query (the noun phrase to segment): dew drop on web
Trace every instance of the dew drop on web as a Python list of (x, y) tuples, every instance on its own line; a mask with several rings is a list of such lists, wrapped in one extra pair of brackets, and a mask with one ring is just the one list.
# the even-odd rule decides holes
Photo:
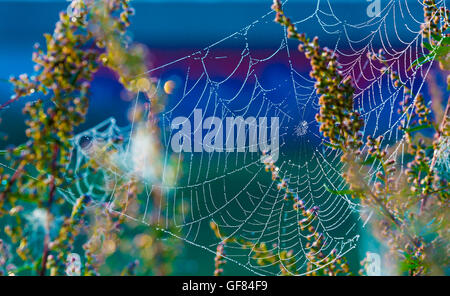
[(79, 146), (83, 149), (87, 149), (91, 147), (93, 141), (92, 137), (86, 136), (82, 136), (79, 141)]

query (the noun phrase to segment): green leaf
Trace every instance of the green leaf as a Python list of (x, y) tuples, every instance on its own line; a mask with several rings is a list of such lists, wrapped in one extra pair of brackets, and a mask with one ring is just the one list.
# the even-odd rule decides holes
[(364, 165), (370, 165), (372, 164), (377, 160), (375, 156), (371, 155), (371, 156), (366, 159), (366, 160), (361, 163)]
[(430, 124), (426, 124), (428, 125), (421, 125), (409, 128), (404, 131), (410, 133), (414, 132), (424, 129), (428, 128), (432, 128), (433, 126)]
[(445, 37), (442, 42), (441, 45), (448, 46), (446, 45), (450, 45), (450, 37)]
[(324, 185), (326, 190), (331, 193), (338, 195), (356, 195), (360, 194), (356, 191), (348, 189), (344, 190), (333, 190), (329, 188), (327, 187), (329, 186)]
[(450, 46), (440, 46), (440, 47), (436, 49), (436, 55), (437, 57), (441, 57), (443, 56), (445, 57), (450, 51)]
[(442, 40), (443, 37), (435, 34), (431, 34), (432, 38), (438, 42)]
[(340, 146), (334, 144), (328, 143), (324, 143), (324, 145), (330, 147), (334, 149), (340, 149)]
[(411, 69), (416, 66), (419, 66), (423, 64), (428, 61), (431, 55), (432, 54), (430, 54), (420, 57), (413, 62), (408, 69), (408, 71)]
[(430, 51), (433, 51), (433, 46), (430, 44), (426, 42), (423, 42), (423, 46)]
[[(12, 151), (16, 152), (19, 152), (23, 150), (27, 147), (25, 144), (23, 144), (18, 146)], [(0, 150), (0, 155), (2, 155), (7, 154), (8, 150)]]

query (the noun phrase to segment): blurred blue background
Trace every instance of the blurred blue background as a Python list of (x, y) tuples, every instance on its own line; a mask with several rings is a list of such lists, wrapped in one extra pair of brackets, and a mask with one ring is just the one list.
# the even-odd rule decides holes
[[(268, 0), (133, 0), (132, 5), (136, 10), (136, 14), (132, 19), (131, 36), (135, 41), (146, 44), (152, 52), (152, 62), (155, 68), (204, 48), (242, 29), (269, 12), (272, 1)], [(5, 101), (11, 96), (11, 87), (3, 81), (10, 76), (32, 71), (31, 55), (34, 42), (43, 43), (43, 33), (52, 31), (58, 18), (58, 12), (65, 9), (69, 2), (64, 0), (0, 0), (0, 103)], [(86, 128), (111, 116), (116, 116), (120, 124), (126, 124), (126, 119), (122, 111), (129, 103), (120, 99), (121, 86), (107, 73), (99, 76), (92, 89), (93, 95), (87, 122), (80, 129)], [(342, 24), (358, 24), (370, 20), (366, 13), (367, 6), (371, 3), (364, 0), (334, 0), (332, 1), (319, 1), (319, 8), (333, 13), (334, 17), (328, 20), (329, 16), (323, 15), (323, 20), (333, 24), (337, 18), (340, 23), (335, 26), (324, 26), (329, 31), (342, 29)], [(279, 25), (270, 23), (253, 32), (248, 44), (253, 51), (270, 52), (280, 46), (281, 29)], [(285, 6), (293, 20), (303, 19), (313, 14), (318, 7), (317, 0), (289, 0)], [(329, 34), (319, 24), (315, 16), (299, 28), (312, 36), (320, 36), (322, 44), (332, 46), (336, 44), (339, 34)], [(214, 47), (225, 55), (239, 55), (242, 50), (242, 40), (232, 38)], [(4, 125), (0, 125), (0, 131), (4, 131), (5, 123), (19, 117), (24, 101), (20, 101), (1, 113)], [(9, 141), (17, 144), (23, 140), (23, 125), (19, 120), (16, 127), (17, 131), (9, 134)], [(309, 71), (305, 58), (293, 56), (295, 69), (304, 75)], [(277, 75), (276, 67), (284, 62), (276, 59), (265, 64), (266, 68), (272, 67), (273, 79), (282, 79), (284, 75)], [(411, 15), (421, 17), (421, 7), (417, 1), (408, 1)], [(392, 37), (396, 34), (401, 36), (410, 34), (405, 26), (400, 26), (397, 31), (387, 29), (386, 34)], [(395, 48), (401, 44), (397, 38), (391, 38), (391, 46)], [(355, 38), (363, 38), (364, 32), (360, 30)], [(383, 8), (390, 1), (382, 0), (381, 7)], [(417, 28), (417, 24), (410, 20), (411, 28)], [(380, 46), (379, 41), (373, 40), (373, 46)], [(340, 44), (341, 50), (346, 50), (345, 44)]]
[[(136, 0), (131, 2), (137, 13), (131, 18), (131, 29), (133, 40), (147, 45), (152, 54), (152, 64), (157, 67), (178, 59), (204, 48), (242, 29), (269, 12), (272, 1), (268, 0)], [(63, 0), (45, 1), (10, 1), (0, 0), (0, 103), (6, 102), (11, 95), (11, 87), (3, 81), (11, 75), (17, 76), (22, 73), (32, 73), (32, 65), (31, 56), (34, 42), (43, 43), (43, 33), (52, 32), (59, 12), (67, 7), (68, 2)], [(96, 124), (111, 116), (115, 116), (120, 126), (128, 123), (125, 111), (131, 103), (123, 100), (120, 95), (122, 88), (110, 72), (101, 72), (97, 77), (92, 87), (91, 103), (87, 120), (78, 130), (83, 130)], [(334, 17), (347, 24), (357, 24), (369, 21), (366, 10), (369, 3), (365, 0), (333, 0), (328, 2), (319, 1), (326, 11), (332, 11)], [(21, 110), (26, 100), (23, 100), (0, 112), (2, 120), (0, 131), (8, 134), (8, 142), (0, 142), (1, 148), (10, 143), (18, 144), (24, 141), (24, 126)], [(213, 256), (190, 246), (183, 258), (177, 261), (177, 274), (212, 274), (213, 266)], [(270, 52), (279, 47), (282, 29), (278, 24), (268, 23), (252, 34), (249, 43), (254, 52), (262, 54)], [(285, 8), (294, 20), (303, 19), (313, 14), (317, 7), (317, 0), (290, 0)], [(317, 22), (316, 18), (298, 28), (312, 36), (319, 36), (323, 45), (333, 46), (336, 42), (339, 34), (328, 34)], [(285, 79), (286, 61), (275, 58), (263, 65), (273, 73), (268, 78), (275, 85)], [(229, 56), (239, 56), (243, 50), (241, 40), (232, 38), (215, 46), (215, 50)], [(392, 41), (393, 48), (401, 46), (400, 42), (395, 36), (409, 35), (406, 25), (397, 31), (391, 30), (386, 31)], [(293, 56), (294, 67), (299, 73), (307, 75), (309, 69), (305, 59), (300, 56)], [(418, 1), (410, 1), (410, 14), (420, 18), (422, 12)], [(353, 36), (362, 39), (365, 31), (359, 31), (360, 36)], [(169, 70), (176, 74), (177, 69), (176, 65)], [(382, 45), (376, 40), (372, 43), (376, 47)], [(418, 24), (410, 20), (412, 26), (417, 29)], [(330, 31), (337, 29), (338, 25), (329, 27)], [(197, 261), (198, 256), (203, 256), (201, 262)], [(161, 77), (167, 74), (160, 70)], [(389, 1), (380, 1), (384, 5)], [(247, 272), (236, 267), (242, 273)], [(179, 71), (185, 70), (180, 66)]]

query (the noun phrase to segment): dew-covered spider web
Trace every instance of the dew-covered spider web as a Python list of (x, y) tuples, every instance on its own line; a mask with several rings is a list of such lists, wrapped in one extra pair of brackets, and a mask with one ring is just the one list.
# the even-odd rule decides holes
[[(121, 212), (129, 218), (155, 227), (179, 239), (213, 253), (220, 242), (232, 236), (255, 244), (265, 243), (277, 257), (284, 250), (293, 250), (296, 274), (305, 274), (307, 259), (306, 235), (301, 231), (298, 223), (300, 216), (279, 190), (261, 161), (261, 152), (252, 152), (248, 145), (244, 151), (173, 153), (170, 141), (175, 132), (170, 126), (174, 118), (182, 115), (192, 121), (191, 137), (195, 139), (194, 110), (201, 109), (204, 117), (213, 116), (223, 119), (230, 117), (279, 117), (279, 158), (276, 163), (290, 190), (303, 200), (306, 208), (319, 207), (319, 213), (313, 223), (326, 239), (322, 253), (329, 254), (335, 248), (340, 257), (358, 246), (361, 231), (370, 219), (371, 211), (345, 195), (332, 194), (330, 190), (341, 191), (347, 187), (341, 175), (340, 153), (326, 145), (327, 140), (320, 135), (314, 116), (320, 109), (314, 83), (308, 75), (309, 66), (302, 54), (296, 50), (296, 42), (287, 39), (285, 29), (273, 21), (274, 13), (270, 12), (244, 28), (209, 46), (184, 57), (175, 57), (171, 63), (154, 67), (148, 74), (159, 80), (158, 88), (162, 89), (165, 81), (172, 78), (177, 84), (176, 90), (168, 97), (164, 110), (157, 115), (162, 135), (162, 155), (160, 180), (151, 179), (152, 172), (139, 172), (151, 175), (140, 179), (146, 188), (139, 198), (145, 210), (139, 215)], [(389, 70), (398, 72), (402, 83), (411, 88), (414, 95), (422, 92), (432, 63), (408, 70), (413, 61), (426, 54), (422, 47), (421, 26), (424, 20), (421, 1), (393, 0), (382, 4), (379, 16), (354, 23), (337, 15), (333, 1), (318, 1), (315, 9), (300, 17), (285, 3), (287, 15), (291, 15), (299, 31), (309, 34), (311, 28), (320, 36), (321, 46), (329, 46), (338, 55), (344, 76), (352, 75), (356, 91), (354, 104), (365, 120), (364, 137), (384, 135), (383, 146), (392, 148), (392, 155), (402, 166), (405, 147), (399, 125), (410, 126), (405, 114), (413, 112), (414, 97), (405, 112), (397, 113), (399, 106), (406, 98), (402, 87), (395, 86), (389, 72), (382, 72), (383, 63), (368, 58), (366, 54), (383, 50)], [(69, 201), (87, 193), (102, 206), (111, 206), (116, 183), (136, 176), (130, 165), (143, 150), (133, 149), (139, 138), (135, 126), (120, 128), (112, 118), (74, 137), (71, 166), (81, 178), (73, 185), (60, 191)], [(275, 264), (260, 265), (253, 259), (256, 250), (236, 242), (225, 245), (225, 258), (256, 274), (267, 275), (279, 274), (280, 270)], [(101, 154), (97, 153), (93, 147), (113, 147), (122, 163), (120, 171), (105, 166), (94, 174), (87, 174), (89, 159), (96, 158), (101, 163)], [(156, 222), (149, 221), (147, 213), (152, 204), (154, 189), (164, 193), (168, 201)], [(270, 38), (276, 41), (276, 48), (261, 50), (252, 43), (259, 38)], [(215, 239), (209, 225), (212, 221), (217, 224), (222, 235), (222, 239)], [(370, 181), (380, 168), (373, 165), (367, 177)], [(273, 36), (263, 37), (268, 28), (279, 33)], [(133, 103), (148, 101), (143, 93)], [(181, 215), (174, 214), (180, 204), (184, 208)], [(169, 225), (175, 225), (179, 232), (169, 231)], [(438, 6), (445, 6), (445, 1), (439, 1)], [(176, 179), (175, 184), (167, 179)], [(232, 47), (233, 51), (222, 50)]]

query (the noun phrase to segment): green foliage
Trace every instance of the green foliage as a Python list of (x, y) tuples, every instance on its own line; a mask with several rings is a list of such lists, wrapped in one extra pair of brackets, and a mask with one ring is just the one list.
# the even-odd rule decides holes
[(426, 63), (434, 60), (435, 59), (445, 59), (450, 52), (450, 36), (445, 36), (445, 37), (432, 34), (432, 39), (435, 41), (436, 45), (434, 46), (427, 42), (423, 42), (423, 47), (427, 49), (429, 53), (425, 55), (420, 57), (414, 61), (408, 69), (409, 70), (415, 67), (419, 67)]
[[(139, 226), (127, 222), (121, 211), (139, 211), (140, 207), (137, 196), (142, 190), (138, 180), (130, 179), (118, 184), (114, 196), (116, 202), (114, 212), (102, 205), (94, 207), (90, 196), (79, 196), (71, 209), (57, 190), (69, 185), (67, 179), (75, 182), (81, 178), (68, 168), (72, 146), (71, 141), (76, 127), (84, 121), (89, 105), (89, 87), (99, 67), (106, 67), (117, 73), (120, 81), (129, 92), (147, 92), (151, 86), (150, 80), (143, 76), (136, 82), (136, 76), (146, 72), (146, 51), (141, 45), (126, 43), (126, 35), (130, 16), (134, 13), (127, 0), (97, 1), (82, 1), (75, 15), (61, 12), (53, 34), (45, 34), (46, 43), (43, 48), (37, 44), (32, 58), (35, 65), (33, 75), (24, 74), (10, 79), (14, 89), (14, 95), (1, 109), (26, 96), (39, 96), (38, 100), (27, 104), (23, 110), (27, 118), (26, 143), (1, 153), (10, 166), (0, 169), (0, 225), (6, 225), (0, 232), (0, 270), (1, 274), (62, 275), (67, 273), (88, 275), (109, 274), (167, 274), (171, 272), (171, 264), (180, 245), (170, 240), (161, 240), (162, 233), (156, 229), (146, 227), (146, 235), (140, 235)], [(81, 253), (83, 266), (80, 270), (67, 260), (74, 253)], [(105, 261), (121, 257), (131, 263), (125, 266), (109, 265)], [(90, 163), (92, 174), (103, 168), (104, 163)], [(166, 200), (161, 193), (157, 200), (162, 203)], [(150, 217), (156, 215), (159, 208), (155, 206), (155, 213), (149, 213)], [(150, 131), (157, 133), (158, 129), (149, 126)], [(130, 259), (127, 254), (134, 254)]]
[[(320, 132), (328, 141), (325, 145), (342, 152), (341, 160), (346, 167), (343, 177), (347, 181), (348, 189), (340, 190), (325, 189), (335, 195), (349, 195), (375, 210), (378, 214), (372, 223), (375, 235), (389, 247), (389, 253), (385, 256), (394, 266), (394, 273), (414, 275), (443, 274), (449, 265), (448, 208), (449, 197), (447, 181), (441, 178), (434, 165), (441, 145), (446, 145), (449, 135), (449, 102), (441, 124), (432, 122), (432, 111), (425, 105), (423, 96), (414, 94), (407, 86), (401, 83), (398, 74), (394, 72), (390, 73), (396, 87), (403, 88), (406, 95), (415, 97), (412, 114), (407, 112), (410, 102), (404, 101), (401, 112), (407, 115), (400, 128), (404, 132), (409, 154), (414, 159), (408, 163), (406, 170), (399, 171), (394, 156), (389, 155), (389, 151), (381, 146), (383, 137), (373, 138), (369, 136), (364, 144), (360, 131), (364, 124), (358, 113), (353, 110), (353, 89), (351, 77), (343, 77), (334, 54), (329, 49), (320, 47), (317, 36), (312, 42), (303, 34), (298, 33), (297, 28), (285, 14), (280, 0), (275, 0), (272, 8), (276, 13), (275, 21), (286, 27), (289, 38), (297, 39), (300, 43), (299, 48), (311, 62), (312, 69), (310, 76), (316, 80), (316, 88), (319, 95), (320, 110), (315, 119), (320, 125)], [(434, 0), (424, 0), (425, 24), (423, 28), (423, 38), (430, 38), (430, 42), (422, 45), (430, 52), (412, 63), (410, 69), (419, 67), (437, 58), (443, 70), (448, 70), (448, 61), (450, 37), (444, 33), (449, 27), (449, 10), (444, 7), (438, 8)], [(378, 168), (375, 180), (368, 180), (363, 172), (366, 167)], [(389, 72), (389, 66), (381, 53), (369, 55), (369, 58), (385, 63), (384, 73)], [(426, 139), (418, 133), (426, 129), (434, 129), (435, 135), (433, 139)], [(406, 128), (406, 122), (413, 124)], [(373, 190), (370, 182), (374, 182)]]

